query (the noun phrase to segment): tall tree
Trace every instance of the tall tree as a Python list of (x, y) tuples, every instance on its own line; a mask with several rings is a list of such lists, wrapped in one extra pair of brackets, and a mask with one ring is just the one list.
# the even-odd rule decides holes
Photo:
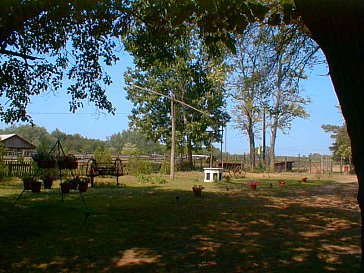
[(312, 64), (315, 60), (314, 56), (318, 49), (317, 45), (304, 34), (298, 31), (296, 27), (280, 25), (281, 26), (268, 26), (265, 24), (256, 24), (247, 28), (244, 33), (243, 38), (237, 41), (237, 54), (235, 55), (235, 68), (234, 75), (239, 78), (240, 84), (243, 88), (238, 101), (242, 102), (242, 112), (238, 115), (240, 123), (243, 120), (244, 129), (248, 134), (250, 141), (250, 151), (251, 161), (255, 160), (254, 153), (254, 128), (264, 112), (268, 114), (267, 120), (268, 120), (271, 132), (269, 153), (271, 168), (274, 169), (275, 144), (278, 130), (281, 130), (285, 132), (289, 130), (292, 120), (299, 117), (307, 117), (304, 107), (310, 101), (300, 95), (300, 88), (299, 81), (305, 78), (304, 71), (306, 66)]
[(256, 45), (259, 38), (259, 25), (256, 24), (246, 28), (242, 35), (238, 35), (236, 44), (237, 52), (231, 56), (231, 76), (228, 83), (232, 85), (232, 91), (231, 96), (234, 107), (232, 113), (237, 127), (247, 135), (249, 140), (250, 170), (254, 170), (256, 161), (255, 154), (256, 133), (258, 132), (258, 126), (261, 120), (261, 114), (264, 107), (265, 90), (267, 90), (266, 84), (268, 73), (267, 60), (264, 58), (266, 49), (262, 46)]
[[(133, 115), (129, 117), (133, 126), (141, 128), (151, 139), (165, 143), (171, 148), (171, 108), (170, 99), (171, 97), (207, 113), (205, 114), (190, 108), (183, 104), (175, 103), (176, 140), (183, 152), (183, 147), (187, 147), (187, 151), (190, 167), (193, 167), (192, 154), (193, 150), (200, 148), (202, 144), (208, 145), (212, 137), (205, 130), (210, 125), (214, 130), (213, 140), (220, 140), (219, 129), (227, 123), (229, 117), (224, 109), (226, 102), (224, 98), (225, 92), (223, 88), (225, 73), (223, 66), (206, 59), (203, 46), (198, 45), (192, 41), (187, 43), (182, 43), (178, 45), (180, 51), (185, 53), (181, 56), (177, 56), (173, 62), (167, 64), (160, 62), (156, 63), (146, 71), (142, 69), (129, 70), (126, 74), (126, 78), (128, 94), (127, 98), (133, 102), (135, 107), (132, 111)], [(134, 85), (145, 87), (158, 92), (164, 96), (142, 90)]]
[(305, 106), (310, 100), (301, 96), (300, 80), (307, 78), (304, 73), (307, 65), (311, 65), (315, 60), (314, 56), (318, 49), (317, 45), (295, 26), (280, 25), (275, 27), (267, 27), (263, 28), (260, 37), (266, 51), (268, 70), (269, 72), (267, 76), (268, 86), (265, 101), (265, 106), (268, 111), (268, 117), (271, 134), (270, 135), (270, 145), (269, 156), (270, 168), (274, 170), (275, 147), (278, 129), (286, 133), (289, 129), (294, 118), (306, 118), (308, 115), (305, 110)]
[(346, 163), (350, 163), (351, 155), (351, 145), (349, 136), (347, 131), (347, 127), (345, 123), (341, 126), (333, 125), (323, 125), (321, 126), (324, 131), (328, 133), (331, 133), (331, 137), (334, 141), (332, 145), (328, 148), (332, 151), (334, 160), (339, 160), (343, 159)]
[(345, 1), (335, 0), (295, 0), (297, 11), (302, 17), (303, 21), (313, 38), (319, 45), (326, 57), (328, 63), (330, 76), (332, 80), (346, 123), (351, 142), (353, 162), (358, 179), (358, 201), (361, 211), (361, 245), (362, 251), (360, 272), (364, 272), (364, 159), (362, 155), (364, 154), (364, 143), (361, 137), (364, 132), (364, 123), (362, 122), (364, 115), (364, 109), (361, 104), (364, 100), (364, 92), (362, 91), (364, 84), (364, 54), (363, 50), (364, 46), (364, 2), (361, 0), (349, 0)]

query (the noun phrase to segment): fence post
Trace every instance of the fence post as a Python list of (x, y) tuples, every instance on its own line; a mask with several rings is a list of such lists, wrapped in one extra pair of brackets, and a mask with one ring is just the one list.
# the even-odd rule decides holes
[(12, 162), (9, 162), (8, 165), (8, 176), (11, 176), (12, 170)]
[(285, 172), (287, 172), (287, 156), (285, 156), (285, 162), (284, 169), (285, 167)]
[(311, 174), (312, 170), (311, 161), (311, 157), (309, 154), (309, 174)]

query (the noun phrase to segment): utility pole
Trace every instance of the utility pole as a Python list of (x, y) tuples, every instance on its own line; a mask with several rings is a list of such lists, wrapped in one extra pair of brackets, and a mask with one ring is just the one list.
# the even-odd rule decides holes
[(212, 168), (213, 154), (212, 140), (212, 136), (210, 139), (210, 158), (209, 167)]
[(265, 169), (266, 165), (266, 122), (265, 105), (263, 108), (262, 129), (262, 144), (263, 148), (262, 152), (262, 156), (264, 167)]
[(169, 96), (155, 91), (153, 90), (138, 86), (139, 85), (133, 85), (134, 87), (147, 92), (153, 93), (162, 97), (164, 97), (171, 100), (171, 148), (170, 175), (170, 179), (173, 180), (174, 178), (175, 155), (175, 102), (176, 102), (187, 107), (203, 114), (209, 117), (210, 117), (210, 114), (201, 110), (198, 109), (186, 103), (175, 98), (174, 94), (173, 93)]
[(224, 128), (222, 124), (221, 129), (221, 143), (220, 150), (221, 164), (221, 168), (223, 168), (223, 142), (224, 132)]
[(170, 179), (172, 180), (174, 179), (174, 175), (175, 157), (175, 111), (174, 102), (175, 98), (173, 92), (170, 98), (171, 104), (171, 131), (172, 129), (171, 136), (171, 150), (170, 169)]

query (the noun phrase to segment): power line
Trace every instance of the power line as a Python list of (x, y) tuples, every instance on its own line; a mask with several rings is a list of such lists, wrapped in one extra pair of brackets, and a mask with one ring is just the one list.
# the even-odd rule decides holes
[[(201, 113), (210, 117), (212, 115), (206, 112), (196, 108), (186, 103), (175, 98), (173, 98), (174, 101), (179, 103), (185, 106)], [(153, 90), (142, 87), (139, 86), (134, 84), (133, 86), (141, 90), (153, 93), (166, 98), (171, 99), (171, 96), (166, 95)]]
[[(81, 113), (63, 112), (29, 112), (29, 114), (34, 115), (105, 115), (108, 113)], [(132, 113), (119, 112), (116, 112), (115, 115), (128, 115)]]

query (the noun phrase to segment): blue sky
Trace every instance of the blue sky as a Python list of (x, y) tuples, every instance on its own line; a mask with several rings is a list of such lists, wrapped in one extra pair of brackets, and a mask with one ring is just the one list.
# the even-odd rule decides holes
[[(109, 71), (113, 81), (113, 85), (109, 87), (107, 93), (110, 100), (116, 108), (116, 115), (102, 113), (98, 113), (95, 107), (86, 103), (84, 109), (78, 110), (76, 114), (69, 113), (68, 97), (65, 90), (61, 90), (56, 94), (51, 93), (38, 96), (32, 98), (28, 111), (32, 116), (35, 124), (46, 128), (50, 132), (57, 128), (65, 133), (72, 134), (78, 133), (85, 137), (105, 140), (110, 135), (128, 129), (128, 116), (132, 108), (132, 104), (125, 99), (126, 93), (123, 89), (124, 83), (123, 78), (123, 74), (126, 68), (133, 65), (131, 57), (125, 53), (120, 55), (121, 61)], [(316, 66), (309, 74), (309, 78), (302, 83), (304, 91), (303, 95), (311, 98), (311, 103), (307, 108), (307, 112), (311, 115), (307, 120), (298, 119), (293, 122), (291, 130), (288, 134), (279, 133), (277, 138), (276, 149), (276, 155), (307, 155), (311, 153), (330, 154), (329, 147), (332, 141), (329, 135), (321, 129), (321, 124), (333, 124), (340, 125), (343, 123), (343, 119), (337, 108), (338, 102), (330, 79), (327, 75), (327, 69), (325, 65)], [(227, 128), (227, 135), (225, 144), (227, 152), (241, 154), (248, 151), (248, 142), (246, 136), (233, 128), (234, 124), (230, 123)], [(7, 127), (7, 124), (0, 123), (1, 128)], [(217, 143), (217, 147), (221, 146)]]

